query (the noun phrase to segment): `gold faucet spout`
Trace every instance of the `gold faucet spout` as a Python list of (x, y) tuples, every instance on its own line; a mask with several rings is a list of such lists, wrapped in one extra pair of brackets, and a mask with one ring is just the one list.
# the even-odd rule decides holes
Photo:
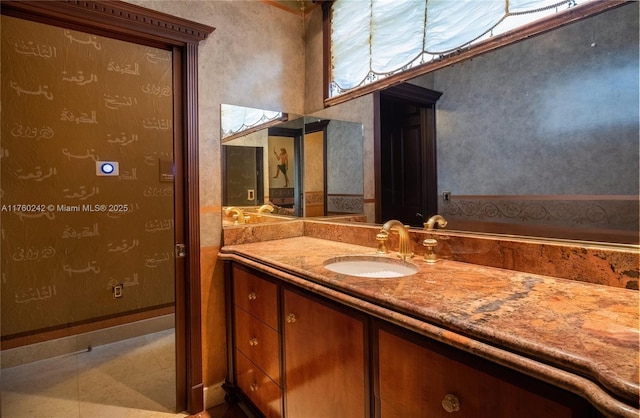
[(399, 244), (398, 255), (402, 260), (413, 257), (413, 253), (411, 250), (411, 245), (410, 238), (408, 230), (408, 226), (406, 226), (398, 220), (388, 220), (382, 227), (380, 231), (382, 233), (387, 233), (392, 230), (397, 230), (399, 234)]
[(256, 211), (259, 213), (263, 213), (267, 212), (270, 213), (274, 211), (274, 210), (273, 206), (266, 204), (264, 205), (263, 205)]
[(427, 230), (433, 230), (436, 225), (436, 223), (439, 228), (444, 228), (447, 224), (447, 222), (443, 216), (439, 215), (435, 215), (431, 217), (424, 224), (424, 229)]
[(233, 207), (227, 207), (225, 210), (225, 214), (228, 215), (235, 213), (236, 215), (234, 218), (234, 223), (237, 224), (244, 224), (245, 222), (245, 217), (243, 212), (241, 209), (231, 206)]

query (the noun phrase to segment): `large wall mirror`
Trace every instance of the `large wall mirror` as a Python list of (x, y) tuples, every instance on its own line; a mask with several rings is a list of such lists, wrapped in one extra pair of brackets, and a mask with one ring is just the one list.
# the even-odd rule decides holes
[[(363, 213), (364, 190), (363, 169), (363, 124), (310, 116), (295, 115), (282, 112), (222, 104), (221, 109), (221, 124), (223, 175), (223, 226), (227, 226), (290, 217), (311, 217), (358, 214)], [(260, 216), (251, 216), (259, 212)]]
[(634, 2), (524, 41), (500, 49), (455, 66), (447, 67), (413, 82), (444, 92), (437, 105), (437, 124), (439, 209), (450, 222), (449, 227), (468, 230), (483, 230), (550, 237), (638, 244), (639, 141), (639, 106), (638, 4)]
[[(448, 220), (447, 229), (454, 230), (631, 244), (637, 244), (639, 232), (639, 106), (638, 2), (619, 7), (410, 80), (410, 84), (443, 93), (436, 106), (437, 164), (437, 190), (438, 212)], [(406, 223), (415, 224), (415, 218), (399, 219)]]

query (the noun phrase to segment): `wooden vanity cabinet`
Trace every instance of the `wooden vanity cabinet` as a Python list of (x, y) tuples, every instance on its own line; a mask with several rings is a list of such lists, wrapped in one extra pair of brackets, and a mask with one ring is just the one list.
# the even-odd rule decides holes
[(230, 332), (229, 381), (225, 386), (226, 390), (243, 398), (261, 414), (267, 417), (314, 418), (341, 417), (348, 418), (369, 417), (371, 413), (370, 398), (368, 343), (369, 322), (365, 314), (337, 304), (234, 263), (227, 263), (227, 299), (234, 302), (228, 307), (227, 316)]
[(377, 324), (374, 331), (376, 342), (374, 352), (376, 373), (374, 386), (376, 405), (380, 418), (428, 417), (433, 418), (453, 416), (475, 418), (483, 417), (500, 418), (585, 418), (598, 416), (595, 411), (587, 402), (572, 394), (474, 356), (395, 327)]
[(235, 394), (244, 399), (262, 416), (279, 418), (359, 418), (458, 417), (481, 418), (601, 418), (600, 414), (582, 398), (549, 384), (374, 317), (234, 262), (226, 262), (227, 301), (234, 301), (227, 305), (229, 366), (229, 381), (224, 385), (231, 398)]

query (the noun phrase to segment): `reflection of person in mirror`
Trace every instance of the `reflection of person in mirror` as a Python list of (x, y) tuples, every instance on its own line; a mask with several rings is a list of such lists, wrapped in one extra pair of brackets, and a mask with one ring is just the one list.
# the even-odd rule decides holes
[(285, 183), (284, 187), (289, 187), (289, 181), (287, 173), (288, 167), (288, 157), (287, 152), (285, 148), (280, 148), (280, 154), (278, 154), (274, 147), (274, 154), (278, 162), (276, 174), (273, 178), (278, 178), (281, 171), (284, 175)]

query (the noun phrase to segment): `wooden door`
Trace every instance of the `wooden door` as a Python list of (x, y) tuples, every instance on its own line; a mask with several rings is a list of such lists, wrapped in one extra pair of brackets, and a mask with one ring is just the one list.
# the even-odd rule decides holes
[(400, 85), (377, 94), (375, 148), (376, 170), (376, 222), (381, 223), (391, 219), (396, 219), (407, 225), (422, 227), (424, 222), (431, 216), (437, 213), (437, 181), (435, 119), (435, 104), (441, 93), (410, 85)]
[(292, 291), (284, 290), (284, 328), (285, 396), (285, 417), (322, 418), (354, 418), (368, 416), (368, 389), (364, 346), (365, 334), (364, 320), (354, 317)]
[(426, 192), (424, 178), (424, 149), (421, 120), (421, 110), (418, 106), (385, 100), (381, 103), (382, 127), (382, 163), (381, 167), (382, 179), (382, 215), (384, 220), (397, 219), (406, 224), (414, 226), (421, 226), (423, 217), (416, 215), (426, 213)]
[[(173, 220), (175, 243), (186, 245), (186, 256), (175, 256), (176, 411), (186, 410), (193, 414), (204, 410), (200, 301), (200, 250), (198, 168), (198, 124), (197, 93), (198, 43), (206, 38), (215, 29), (210, 26), (182, 19), (124, 2), (101, 1), (83, 2), (47, 2), (22, 1), (18, 2), (3, 2), (1, 10), (3, 15), (29, 20), (171, 51), (173, 74), (172, 92), (173, 115), (168, 115), (174, 138), (173, 162), (174, 168), (173, 186), (174, 214)], [(159, 161), (155, 153), (148, 156), (153, 160)], [(133, 118), (130, 112), (122, 117)]]

